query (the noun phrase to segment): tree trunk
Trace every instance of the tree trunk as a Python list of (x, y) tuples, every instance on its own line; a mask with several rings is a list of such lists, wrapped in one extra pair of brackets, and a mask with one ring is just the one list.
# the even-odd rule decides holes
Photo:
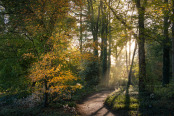
[(106, 85), (106, 80), (107, 76), (106, 78), (107, 74), (107, 25), (106, 12), (106, 8), (107, 7), (103, 6), (103, 2), (101, 7), (102, 17), (102, 27), (101, 36), (102, 42), (101, 49), (102, 47), (101, 51), (101, 55), (102, 67), (102, 78)]
[[(169, 52), (170, 48), (169, 47), (169, 37), (168, 33), (169, 34), (168, 30), (169, 26), (168, 19), (169, 21), (169, 12), (168, 10), (164, 10), (164, 40), (163, 44), (164, 42), (163, 49), (163, 86), (166, 86), (164, 85), (169, 84), (169, 79), (170, 67), (169, 60), (170, 62)], [(169, 5), (168, 4), (168, 0), (165, 0), (164, 3), (165, 4)]]
[(136, 43), (133, 54), (132, 59), (131, 65), (128, 77), (128, 87), (131, 83), (131, 81), (132, 69), (134, 61), (134, 59), (137, 47), (137, 43)]
[(98, 27), (100, 12), (101, 2), (100, 0), (100, 5), (98, 7), (98, 15), (96, 23), (95, 24), (94, 17), (94, 16), (93, 2), (95, 1), (92, 0), (88, 0), (88, 9), (90, 17), (91, 29), (92, 34), (93, 36), (94, 54), (95, 57), (98, 58)]
[(131, 35), (129, 38), (129, 67), (131, 64)]
[(125, 27), (125, 29), (126, 41), (125, 49), (126, 51), (126, 55), (125, 53), (126, 57), (126, 71), (127, 69), (126, 73), (128, 77), (128, 55), (127, 46), (128, 40), (127, 39), (128, 37), (127, 32)]
[(127, 42), (125, 47), (126, 51), (126, 65), (127, 75), (128, 73), (128, 59), (127, 46)]
[[(173, 19), (172, 22), (172, 78), (174, 82), (174, 18), (171, 19)], [(174, 16), (174, 0), (172, 0), (173, 6), (173, 18)]]
[(118, 53), (117, 47), (116, 45), (116, 49), (115, 60), (115, 67), (117, 67), (117, 65)]
[(80, 52), (82, 55), (82, 36), (83, 38), (82, 34), (83, 30), (82, 32), (82, 6), (80, 6), (80, 11), (81, 9), (80, 16), (80, 42), (79, 40), (80, 48)]
[(145, 36), (144, 32), (145, 30), (144, 25), (144, 21), (145, 7), (147, 0), (144, 0), (143, 4), (140, 3), (142, 3), (141, 0), (137, 0), (137, 3), (136, 3), (138, 10), (138, 14), (139, 34), (138, 44), (139, 48), (138, 50), (139, 56), (139, 91), (142, 92), (145, 90), (145, 85), (146, 73), (146, 69), (145, 54), (145, 47), (144, 49), (145, 42), (145, 38), (144, 34)]
[(98, 7), (98, 15), (97, 20), (98, 21), (94, 20), (94, 15), (93, 2), (97, 2), (92, 0), (87, 0), (88, 4), (88, 14), (90, 18), (90, 28), (92, 33), (93, 39), (93, 48), (94, 60), (94, 64), (93, 68), (96, 70), (96, 74), (93, 76), (96, 76), (98, 78), (100, 73), (99, 72), (99, 68), (98, 53), (98, 25), (100, 16), (100, 12), (101, 2), (100, 0), (100, 5)]
[(45, 90), (44, 95), (44, 107), (47, 107), (48, 105), (48, 90), (47, 81), (48, 80), (44, 79), (44, 86)]
[[(111, 34), (111, 30), (110, 17), (111, 19), (110, 14), (110, 9), (109, 12), (109, 16), (108, 20), (109, 26), (109, 33), (108, 31), (109, 35), (109, 45), (108, 58), (108, 64), (107, 77), (108, 75), (107, 80), (108, 85), (109, 83), (110, 75), (111, 61), (111, 37), (112, 39)], [(111, 3), (111, 1), (109, 0), (109, 6)]]

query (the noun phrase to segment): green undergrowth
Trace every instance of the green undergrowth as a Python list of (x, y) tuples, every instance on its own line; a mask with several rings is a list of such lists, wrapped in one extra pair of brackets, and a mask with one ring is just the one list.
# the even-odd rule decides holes
[(19, 99), (23, 99), (22, 100), (26, 98), (26, 96), (22, 96), (22, 98), (21, 98), (21, 94), (15, 94), (10, 95), (5, 93), (1, 93), (0, 96), (0, 116), (37, 116), (77, 116), (77, 112), (75, 108), (77, 103), (84, 99), (87, 96), (94, 93), (95, 92), (100, 90), (95, 87), (96, 86), (86, 86), (81, 89), (79, 89), (75, 92), (72, 94), (70, 99), (66, 99), (60, 98), (58, 100), (54, 101), (50, 101), (49, 106), (45, 108), (43, 107), (43, 103), (39, 103), (39, 105), (32, 107), (28, 107), (25, 103), (24, 106), (16, 104), (15, 101)]
[[(174, 115), (174, 99), (168, 97), (164, 97), (165, 95), (158, 91), (159, 92), (154, 91), (153, 93), (151, 92), (146, 92), (139, 94), (137, 87), (129, 86), (131, 87), (122, 87), (116, 90), (106, 98), (105, 103), (106, 106), (113, 111), (118, 113), (122, 116), (136, 116), (134, 115), (143, 116), (170, 116)], [(165, 88), (163, 88), (167, 90), (169, 89)]]
[(135, 115), (137, 113), (139, 105), (138, 95), (136, 94), (138, 94), (136, 90), (136, 89), (131, 86), (130, 88), (129, 86), (129, 90), (127, 87), (122, 87), (116, 90), (106, 98), (105, 103), (106, 107), (107, 106), (114, 111), (120, 112), (119, 113), (119, 114), (127, 116), (125, 115), (132, 115), (130, 114)]
[(80, 102), (80, 101), (84, 99), (84, 97), (85, 97), (98, 91), (100, 91), (100, 89), (99, 89), (94, 86), (85, 86), (87, 87), (83, 87), (82, 89), (75, 90), (77, 91), (72, 95), (72, 101)]

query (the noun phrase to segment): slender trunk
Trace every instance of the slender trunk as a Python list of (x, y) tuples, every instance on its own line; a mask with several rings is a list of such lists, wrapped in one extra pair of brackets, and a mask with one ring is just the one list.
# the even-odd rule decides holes
[[(127, 51), (128, 53), (127, 49), (128, 37), (128, 35), (126, 27), (124, 28), (124, 32), (126, 36), (126, 43), (125, 48), (126, 52), (125, 56), (126, 54), (126, 78), (128, 75), (128, 55)], [(125, 24), (126, 22), (126, 17), (125, 19)]]
[[(104, 30), (103, 26), (104, 22), (103, 13), (103, 1), (101, 1), (101, 13), (102, 17), (101, 22), (102, 27), (101, 32), (101, 52), (100, 61), (104, 60), (103, 59), (103, 52), (104, 46), (103, 48), (104, 40)], [(101, 66), (102, 68), (102, 64), (101, 62)]]
[(128, 77), (128, 87), (131, 83), (131, 81), (132, 69), (134, 61), (134, 59), (137, 47), (137, 43), (136, 43), (133, 54), (132, 59), (131, 65)]
[(126, 51), (126, 65), (127, 75), (128, 73), (128, 58), (127, 47), (127, 43), (125, 47)]
[[(108, 59), (108, 71), (107, 69), (108, 75), (108, 79), (107, 83), (109, 84), (110, 75), (111, 61), (111, 30), (110, 17), (111, 19), (110, 14), (110, 9), (109, 11), (109, 15), (108, 19), (109, 27), (109, 33), (108, 31), (109, 35), (109, 46)], [(109, 6), (111, 3), (111, 1), (109, 0)]]
[(131, 63), (131, 35), (129, 38), (129, 67)]
[(117, 47), (116, 45), (116, 49), (115, 60), (115, 67), (117, 67), (117, 65), (118, 53)]
[(127, 71), (126, 72), (128, 76), (128, 59), (127, 46), (127, 41), (128, 43), (127, 39), (128, 37), (127, 32), (125, 27), (125, 31), (124, 29), (126, 37), (126, 43), (125, 48), (126, 52), (125, 56), (126, 54), (126, 69)]
[[(164, 40), (163, 44), (164, 42), (163, 49), (163, 86), (166, 86), (164, 85), (169, 84), (169, 76), (170, 66), (169, 62), (170, 64), (169, 60), (170, 62), (169, 52), (170, 48), (169, 47), (169, 34), (168, 30), (169, 26), (168, 19), (169, 21), (169, 12), (168, 10), (164, 10)], [(164, 3), (168, 5), (168, 0), (165, 0)]]
[[(117, 56), (118, 58), (117, 51), (117, 47), (116, 45), (115, 52), (115, 69), (114, 74), (116, 77), (117, 73)], [(115, 78), (115, 77), (114, 76), (114, 78)]]
[(82, 6), (80, 6), (81, 11), (80, 14), (80, 42), (79, 40), (80, 48), (80, 52), (82, 55), (82, 36), (83, 38), (82, 34), (83, 30), (82, 32)]
[(48, 90), (47, 81), (48, 80), (44, 79), (44, 86), (45, 90), (44, 95), (44, 107), (47, 107), (48, 105)]

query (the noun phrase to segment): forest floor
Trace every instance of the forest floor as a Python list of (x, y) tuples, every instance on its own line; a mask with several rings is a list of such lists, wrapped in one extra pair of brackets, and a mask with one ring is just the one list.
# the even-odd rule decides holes
[(115, 90), (105, 90), (98, 92), (88, 96), (82, 101), (78, 104), (77, 105), (77, 110), (79, 114), (79, 115), (84, 116), (119, 116), (119, 115), (112, 112), (104, 105), (104, 102), (108, 95), (114, 91)]

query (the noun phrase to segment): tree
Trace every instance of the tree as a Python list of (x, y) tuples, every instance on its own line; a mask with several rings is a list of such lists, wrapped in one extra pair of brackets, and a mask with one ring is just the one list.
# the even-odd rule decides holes
[(98, 12), (96, 20), (95, 19), (94, 3), (94, 2), (98, 2), (97, 1), (87, 0), (88, 4), (88, 14), (90, 18), (90, 29), (92, 33), (93, 39), (94, 54), (95, 57), (98, 58), (98, 30), (99, 30), (98, 28), (99, 26), (98, 27), (99, 23), (100, 9), (101, 5), (101, 1), (100, 0), (100, 5), (98, 5)]
[(169, 16), (169, 12), (167, 8), (168, 8), (168, 0), (165, 0), (164, 3), (164, 12), (163, 10), (164, 14), (164, 24), (163, 29), (164, 27), (163, 35), (164, 33), (164, 39), (163, 44), (164, 42), (163, 47), (163, 85), (166, 86), (164, 85), (169, 84), (169, 79), (170, 65), (170, 61), (169, 63), (170, 59), (169, 55), (170, 47), (169, 32), (168, 33), (169, 23), (168, 24)]
[(101, 59), (100, 57), (101, 61), (101, 70), (102, 68), (101, 72), (102, 70), (101, 76), (102, 74), (102, 80), (103, 78), (104, 82), (108, 82), (106, 81), (107, 79), (107, 41), (108, 27), (107, 17), (106, 12), (107, 14), (106, 9), (106, 7), (103, 3), (102, 1), (101, 6), (102, 19), (101, 24), (102, 25), (101, 29), (102, 27), (101, 32), (101, 41), (102, 39), (101, 46)]
[(173, 4), (172, 9), (172, 14), (173, 12), (172, 19), (173, 19), (172, 22), (172, 78), (174, 81), (174, 0), (172, 0), (172, 6)]
[[(65, 77), (66, 78), (64, 75), (68, 75), (68, 77), (72, 78), (76, 78), (73, 74), (72, 76), (70, 69), (67, 68), (63, 74), (57, 73), (60, 71), (55, 71), (56, 69), (59, 70), (59, 68), (57, 68), (59, 64), (55, 63), (55, 60), (58, 60), (58, 58), (54, 56), (55, 54), (61, 58), (59, 55), (61, 55), (61, 51), (63, 51), (67, 50), (66, 45), (70, 39), (68, 38), (72, 36), (68, 35), (73, 33), (73, 29), (75, 26), (75, 18), (69, 14), (69, 9), (71, 5), (68, 0), (59, 0), (49, 1), (45, 0), (39, 1), (28, 1), (22, 0), (20, 1), (16, 0), (12, 1), (8, 0), (2, 0), (2, 5), (4, 6), (5, 10), (4, 14), (7, 14), (9, 17), (9, 25), (11, 28), (11, 30), (7, 30), (8, 32), (12, 31), (12, 33), (19, 33), (19, 35), (23, 35), (25, 37), (21, 39), (25, 39), (29, 40), (32, 44), (31, 45), (27, 50), (32, 48), (35, 54), (33, 55), (37, 57), (37, 60), (31, 70), (32, 70), (30, 76), (33, 83), (35, 83), (35, 87), (38, 84), (40, 88), (44, 87), (43, 94), (44, 92), (44, 106), (47, 106), (48, 102), (48, 98), (49, 84), (50, 79), (55, 79), (56, 77), (55, 76)], [(56, 44), (60, 45), (61, 46), (62, 45), (62, 41), (66, 44), (60, 48), (56, 50)], [(60, 38), (56, 41), (57, 36), (61, 36), (62, 40)], [(57, 86), (55, 85), (59, 83), (55, 81), (55, 83), (50, 85), (52, 85)], [(63, 58), (69, 58), (64, 56)], [(65, 62), (61, 61), (61, 62), (62, 64)], [(63, 68), (60, 65), (61, 69)], [(60, 89), (60, 84), (59, 87)]]
[[(44, 105), (45, 107), (48, 106), (49, 102), (49, 95), (51, 95), (55, 93), (57, 93), (57, 97), (61, 96), (61, 94), (67, 90), (68, 94), (71, 94), (71, 92), (77, 90), (75, 89), (81, 86), (76, 85), (76, 81), (78, 78), (76, 72), (77, 74), (77, 68), (75, 71), (75, 67), (71, 67), (71, 63), (72, 64), (76, 63), (74, 64), (78, 65), (80, 56), (78, 52), (74, 51), (73, 50), (70, 46), (70, 42), (67, 40), (71, 38), (63, 34), (59, 35), (58, 35), (51, 38), (54, 43), (53, 48), (50, 52), (44, 53), (39, 61), (34, 63), (30, 71), (30, 75), (29, 76), (33, 82), (37, 82), (36, 87), (44, 93)], [(69, 51), (68, 48), (71, 48)], [(69, 54), (72, 53), (74, 54)]]
[[(109, 48), (108, 53), (108, 59), (107, 72), (107, 83), (109, 84), (110, 75), (111, 63), (111, 46), (112, 42), (111, 44), (112, 40), (111, 29), (111, 13), (109, 8), (108, 11), (109, 12), (108, 15), (108, 35), (109, 41), (108, 39), (109, 45), (109, 46), (108, 50)], [(109, 0), (109, 5), (113, 4), (112, 3), (111, 0)]]
[(138, 12), (138, 23), (139, 35), (138, 42), (139, 50), (138, 48), (139, 58), (139, 90), (140, 92), (145, 90), (145, 85), (146, 73), (146, 69), (145, 54), (145, 47), (144, 49), (145, 41), (145, 31), (144, 22), (145, 8), (147, 4), (147, 0), (141, 1), (142, 0), (137, 0), (136, 3), (137, 8)]

